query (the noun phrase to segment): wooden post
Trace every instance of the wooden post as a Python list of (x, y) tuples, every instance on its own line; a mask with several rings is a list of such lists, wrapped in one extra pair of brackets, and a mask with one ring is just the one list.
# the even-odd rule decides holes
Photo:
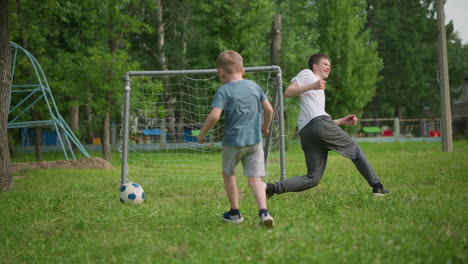
[(394, 134), (395, 140), (396, 142), (400, 142), (400, 121), (398, 117), (397, 116), (394, 120)]
[(449, 86), (448, 67), (447, 57), (446, 38), (445, 23), (444, 4), (444, 0), (437, 0), (437, 11), (438, 33), (439, 67), (439, 77), (441, 100), (441, 126), (442, 148), (443, 152), (453, 152), (452, 134), (452, 130), (450, 96)]

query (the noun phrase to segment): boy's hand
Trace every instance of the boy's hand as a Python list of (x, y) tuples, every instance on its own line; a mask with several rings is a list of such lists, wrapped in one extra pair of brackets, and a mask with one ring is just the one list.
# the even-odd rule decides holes
[(314, 90), (325, 90), (326, 88), (326, 81), (322, 80), (318, 80), (318, 81), (314, 83), (313, 91)]
[(201, 144), (205, 143), (206, 139), (204, 135), (198, 135), (198, 137), (197, 138), (199, 143)]
[(264, 134), (265, 135), (269, 133), (269, 128), (262, 128), (261, 130), (262, 134)]
[(357, 115), (348, 115), (348, 116), (335, 120), (334, 120), (337, 125), (355, 125), (357, 123), (358, 119), (356, 116)]
[(356, 124), (358, 119), (357, 119), (356, 115), (349, 115), (343, 118), (344, 125), (345, 124), (349, 124), (354, 125)]

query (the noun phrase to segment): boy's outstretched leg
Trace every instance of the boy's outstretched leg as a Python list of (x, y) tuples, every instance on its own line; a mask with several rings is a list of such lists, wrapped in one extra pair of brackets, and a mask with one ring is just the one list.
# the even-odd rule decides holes
[(356, 156), (356, 157), (352, 160), (358, 170), (361, 174), (368, 182), (371, 187), (372, 187), (374, 196), (383, 196), (389, 193), (390, 192), (386, 189), (385, 189), (380, 180), (374, 171), (368, 159), (365, 154), (360, 148), (361, 147), (357, 147)]
[(373, 191), (373, 195), (376, 196), (384, 196), (390, 192), (379, 182), (379, 183), (372, 185)]
[(266, 194), (266, 198), (269, 199), (275, 194), (274, 185), (275, 184), (269, 183), (264, 183), (264, 187)]

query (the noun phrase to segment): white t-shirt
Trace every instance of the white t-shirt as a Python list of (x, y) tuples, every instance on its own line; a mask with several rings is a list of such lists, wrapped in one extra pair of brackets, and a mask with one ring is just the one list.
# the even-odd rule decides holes
[[(326, 115), (329, 116), (329, 115), (325, 110), (325, 95), (324, 90), (311, 90), (300, 94), (300, 111), (298, 121), (298, 132), (314, 118), (320, 116)], [(296, 81), (299, 86), (303, 86), (307, 85), (312, 84), (318, 81), (320, 79), (309, 69), (304, 69), (297, 74), (291, 81), (292, 82)]]

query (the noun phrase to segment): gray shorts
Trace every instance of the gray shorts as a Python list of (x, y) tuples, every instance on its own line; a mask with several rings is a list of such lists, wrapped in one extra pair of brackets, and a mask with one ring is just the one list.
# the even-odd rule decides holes
[(223, 171), (226, 175), (231, 176), (235, 175), (236, 171), (236, 167), (241, 160), (245, 177), (246, 176), (251, 177), (265, 177), (265, 170), (264, 153), (263, 149), (262, 142), (258, 143), (259, 144), (243, 147), (223, 146), (222, 155), (222, 167)]

